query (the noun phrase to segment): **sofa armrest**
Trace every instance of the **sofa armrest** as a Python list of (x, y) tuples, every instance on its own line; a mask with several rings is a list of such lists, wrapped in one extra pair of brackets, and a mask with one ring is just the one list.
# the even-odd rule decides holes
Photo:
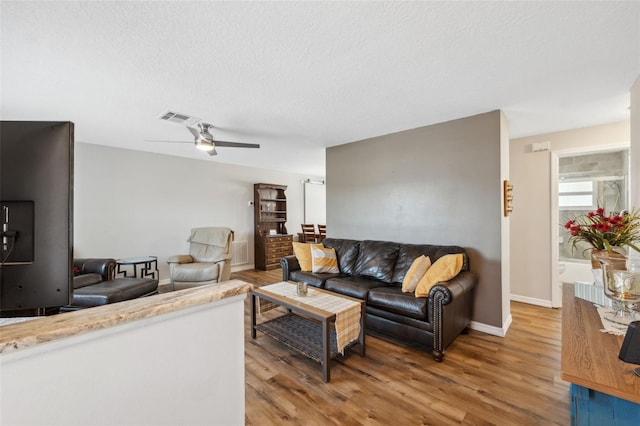
[(282, 269), (283, 277), (283, 281), (288, 281), (290, 278), (290, 272), (295, 271), (301, 269), (298, 260), (295, 255), (292, 255), (281, 258), (280, 264)]
[(218, 282), (227, 281), (231, 279), (230, 277), (231, 271), (231, 258), (229, 255), (229, 258), (222, 259), (221, 261), (217, 262), (215, 262), (219, 265), (219, 269)]
[(476, 284), (477, 278), (474, 273), (467, 271), (462, 271), (455, 277), (448, 281), (439, 283), (432, 287), (429, 294), (430, 303), (433, 303), (433, 297), (439, 293), (442, 298), (442, 304), (444, 305), (454, 302), (452, 301), (472, 291)]
[(184, 264), (185, 263), (193, 263), (194, 261), (193, 257), (189, 255), (176, 255), (172, 256), (167, 259), (167, 263), (171, 264), (172, 263)]
[(473, 301), (473, 294), (477, 281), (475, 273), (468, 271), (463, 271), (451, 280), (439, 283), (431, 289), (429, 293), (428, 310), (429, 320), (432, 324), (434, 340), (433, 345), (433, 356), (436, 361), (441, 361), (444, 354), (444, 349), (461, 333), (470, 326)]
[(116, 263), (115, 259), (109, 258), (78, 258), (73, 260), (73, 264), (74, 268), (78, 268), (79, 275), (95, 273), (100, 274), (105, 281), (114, 279), (115, 273)]

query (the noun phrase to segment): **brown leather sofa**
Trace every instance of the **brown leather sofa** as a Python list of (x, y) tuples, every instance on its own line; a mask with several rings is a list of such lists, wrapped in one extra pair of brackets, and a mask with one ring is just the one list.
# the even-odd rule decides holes
[(61, 313), (118, 302), (156, 294), (158, 286), (158, 280), (149, 278), (115, 278), (116, 260), (109, 258), (86, 258), (82, 259), (74, 259), (73, 264), (74, 270), (73, 287), (73, 299), (71, 304), (60, 309)]
[[(419, 245), (380, 241), (360, 241), (344, 239), (327, 238), (322, 242), (326, 248), (335, 248), (340, 274), (315, 273), (301, 271), (296, 256), (288, 256), (281, 259), (284, 280), (306, 282), (313, 286), (360, 299), (366, 301), (366, 329), (407, 341), (430, 346), (435, 360), (443, 361), (445, 348), (461, 333), (467, 331), (471, 320), (473, 293), (478, 278), (469, 269), (468, 256), (463, 248), (456, 246)], [(439, 283), (432, 288), (428, 297), (415, 297), (413, 293), (403, 293), (401, 289), (403, 280), (414, 259), (422, 255), (429, 256), (432, 262), (447, 254), (463, 253), (464, 261), (461, 272), (451, 280)]]

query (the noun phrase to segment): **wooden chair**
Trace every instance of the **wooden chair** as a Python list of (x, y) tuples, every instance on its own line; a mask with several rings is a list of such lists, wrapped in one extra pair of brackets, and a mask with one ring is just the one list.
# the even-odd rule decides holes
[(324, 225), (318, 224), (318, 232), (317, 241), (320, 242), (326, 238), (326, 225)]
[(301, 224), (303, 237), (305, 243), (315, 243), (316, 241), (315, 225), (313, 224)]

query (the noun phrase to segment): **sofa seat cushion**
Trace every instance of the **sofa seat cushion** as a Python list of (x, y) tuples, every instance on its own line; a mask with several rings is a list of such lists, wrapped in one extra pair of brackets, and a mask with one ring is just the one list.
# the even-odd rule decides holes
[(73, 306), (86, 307), (98, 306), (137, 298), (157, 292), (158, 280), (147, 278), (120, 278), (112, 280), (106, 281), (93, 285), (80, 288), (73, 291)]
[[(399, 330), (408, 328), (402, 326), (407, 326), (411, 328), (415, 328), (423, 331), (432, 332), (433, 328), (431, 323), (427, 321), (412, 318), (385, 310), (383, 310), (373, 306), (367, 305), (366, 310), (367, 314), (366, 321), (366, 327), (378, 331), (403, 339), (407, 338), (405, 332)], [(376, 320), (383, 320), (383, 322), (390, 322), (394, 324), (395, 331), (389, 333), (382, 329), (375, 327)], [(410, 338), (407, 340), (414, 340)], [(430, 342), (426, 342), (425, 343), (430, 344)]]
[(305, 282), (312, 286), (320, 288), (324, 288), (325, 281), (330, 278), (334, 278), (342, 276), (340, 274), (320, 273), (314, 273), (297, 270), (295, 271), (291, 271), (289, 275), (289, 280), (297, 282)]
[(86, 286), (93, 285), (99, 283), (103, 281), (103, 276), (98, 273), (89, 273), (87, 274), (83, 274), (73, 277), (73, 288), (78, 289)]
[(173, 267), (172, 274), (172, 278), (174, 282), (197, 282), (217, 280), (220, 270), (218, 263), (196, 263), (177, 264)]
[(382, 241), (373, 241), (367, 240), (360, 243), (360, 251), (355, 266), (353, 275), (357, 275), (368, 276), (387, 283), (391, 283), (395, 267), (397, 257), (400, 245), (397, 243)]
[(423, 321), (427, 319), (427, 304), (428, 298), (424, 297), (415, 297), (413, 293), (403, 293), (400, 287), (378, 287), (370, 290), (367, 297), (366, 302), (368, 306), (372, 306), (380, 309)]
[(326, 280), (324, 289), (366, 301), (367, 299), (367, 295), (370, 289), (383, 286), (387, 286), (387, 284), (369, 277), (363, 276), (348, 276), (344, 277), (332, 278)]

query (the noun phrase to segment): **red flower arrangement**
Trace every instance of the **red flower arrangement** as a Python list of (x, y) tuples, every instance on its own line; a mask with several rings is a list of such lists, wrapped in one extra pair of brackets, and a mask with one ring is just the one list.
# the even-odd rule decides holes
[(607, 215), (604, 208), (599, 208), (595, 211), (589, 212), (585, 215), (581, 215), (568, 221), (564, 226), (570, 233), (570, 240), (574, 249), (579, 241), (584, 241), (590, 244), (594, 249), (612, 251), (612, 247), (629, 247), (639, 252), (640, 250), (636, 244), (640, 241), (640, 213), (634, 208), (631, 213), (626, 212), (616, 213), (611, 212)]

